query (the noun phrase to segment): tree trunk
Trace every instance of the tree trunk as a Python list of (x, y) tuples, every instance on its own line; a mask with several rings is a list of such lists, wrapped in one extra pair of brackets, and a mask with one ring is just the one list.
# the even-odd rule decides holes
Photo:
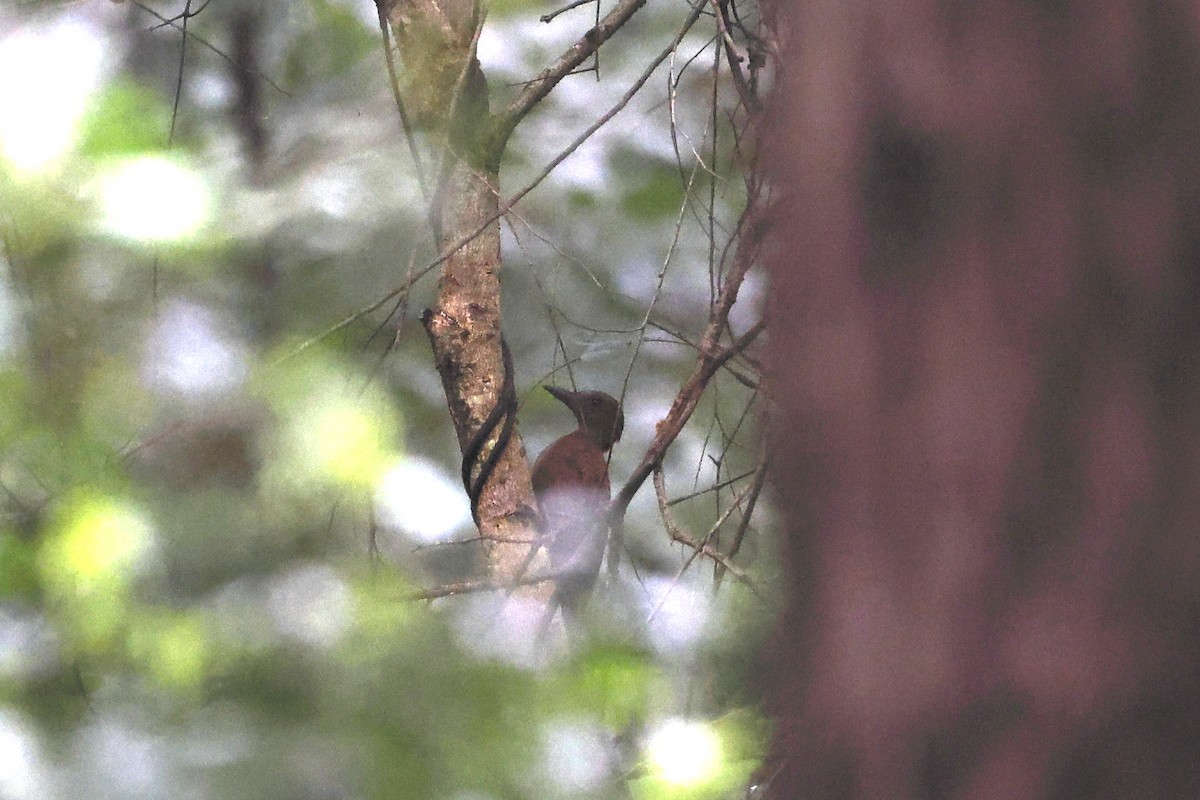
[[(506, 369), (501, 335), (499, 181), (500, 143), (490, 135), (493, 124), (488, 107), (488, 88), (473, 47), (477, 25), (482, 24), (478, 7), (471, 0), (399, 0), (384, 10), (405, 65), (406, 84), (403, 93), (411, 122), (434, 146), (442, 160), (429, 215), (439, 249), (445, 256), (436, 302), (424, 319), (461, 448), (465, 453), (497, 405), (512, 403), (506, 413), (516, 415), (515, 399), (505, 395)], [(535, 536), (530, 470), (519, 434), (514, 427), (505, 449), (483, 487), (475, 509), (491, 577), (501, 582), (516, 579)], [(476, 476), (497, 442), (502, 426), (497, 425), (485, 441), (469, 473)]]
[(776, 7), (780, 70), (766, 136), (770, 176), (780, 191), (770, 322), (778, 415), (775, 484), (787, 520), (788, 606), (768, 653), (774, 676), (777, 740), (763, 779), (777, 798), (1200, 798), (1200, 139), (1200, 16), (1193, 5), (1163, 0), (1034, 3), (998, 0), (873, 3), (813, 0)]

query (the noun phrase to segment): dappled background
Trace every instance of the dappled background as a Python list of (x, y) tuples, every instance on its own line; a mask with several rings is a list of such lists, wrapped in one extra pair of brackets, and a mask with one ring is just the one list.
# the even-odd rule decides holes
[[(412, 595), (476, 575), (481, 566), (458, 470), (458, 449), (419, 315), (431, 297), (437, 272), (394, 294), (434, 258), (423, 197), (392, 100), (373, 3), (308, 2), (118, 3), (11, 2), (0, 9), (0, 623), (0, 797), (298, 797), (737, 796), (762, 747), (751, 654), (774, 609), (765, 601), (775, 573), (761, 479), (759, 365), (752, 347), (718, 373), (664, 464), (673, 525), (719, 550), (737, 536), (738, 581), (722, 580), (711, 559), (671, 543), (652, 486), (644, 486), (629, 509), (621, 570), (601, 581), (587, 638), (536, 640), (539, 605), (498, 591), (416, 603)], [(566, 159), (504, 219), (504, 330), (514, 353), (522, 435), (531, 455), (573, 426), (567, 411), (536, 387), (544, 382), (600, 389), (625, 397), (627, 429), (611, 460), (614, 486), (631, 473), (688, 374), (747, 201), (745, 116), (716, 55), (713, 20), (703, 16), (624, 109)], [(682, 2), (647, 7), (603, 49), (592, 70), (569, 78), (518, 129), (501, 172), (503, 197), (524, 188), (581, 132), (611, 108), (679, 34), (691, 8)], [(498, 103), (595, 24), (594, 4), (539, 22), (550, 6), (511, 1), (490, 7), (478, 54)], [(763, 283), (751, 270), (729, 320), (735, 334), (758, 322)]]

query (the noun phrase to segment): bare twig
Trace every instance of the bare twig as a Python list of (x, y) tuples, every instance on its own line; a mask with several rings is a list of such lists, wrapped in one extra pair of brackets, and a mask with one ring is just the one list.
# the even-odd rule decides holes
[[(461, 112), (466, 85), (472, 69), (476, 69), (478, 46), (486, 18), (486, 8), (475, 21), (471, 40), (468, 47), (468, 51), (450, 94), (450, 101), (447, 117), (452, 127)], [(461, 159), (451, 146), (449, 133), (448, 131), (438, 171), (439, 177), (439, 185), (444, 185), (451, 168), (457, 163), (470, 164), (467, 160)], [(486, 183), (490, 183), (484, 176), (473, 173)]]
[[(176, 22), (164, 16), (152, 8), (137, 0), (132, 0), (133, 5), (171, 27), (181, 31), (186, 38), (190, 38), (236, 68), (244, 70), (233, 58), (202, 37), (183, 28)], [(265, 74), (256, 71), (251, 73), (260, 78), (278, 92), (286, 96), (292, 96)]]
[(727, 0), (710, 0), (715, 15), (731, 76), (736, 90), (743, 104), (750, 113), (755, 114), (761, 112), (761, 103), (750, 87), (741, 69), (742, 56), (737, 52), (731, 35), (729, 31), (726, 13), (727, 5)]
[(539, 22), (548, 23), (561, 14), (587, 4), (593, 3), (596, 0), (575, 0), (562, 7), (539, 17)]
[[(656, 340), (666, 343), (681, 344), (700, 352), (700, 345), (690, 340), (683, 334), (660, 323), (650, 321), (647, 325), (658, 329), (671, 336), (672, 340)], [(745, 374), (727, 363), (722, 368), (742, 385), (751, 389), (757, 390), (759, 385), (758, 379)]]
[(760, 321), (728, 348), (718, 348), (709, 342), (710, 337), (706, 334), (704, 347), (691, 376), (680, 389), (667, 415), (656, 427), (656, 435), (636, 469), (609, 506), (610, 519), (614, 521), (622, 519), (635, 493), (650, 474), (661, 462), (667, 449), (678, 436), (694, 411), (705, 388), (714, 373), (727, 361), (751, 343), (765, 328), (765, 322)]
[[(685, 184), (685, 199), (677, 216), (670, 246), (656, 277), (655, 291), (648, 304), (639, 327), (639, 331), (644, 331), (655, 308), (661, 297), (667, 271), (675, 254), (688, 204), (686, 200), (686, 194), (690, 191), (699, 168), (696, 164), (693, 168)], [(621, 400), (624, 400), (632, 374), (644, 341), (644, 336), (638, 337), (625, 372), (621, 392)], [(615, 570), (614, 562), (611, 569)], [(616, 547), (611, 552), (616, 553)]]
[(457, 539), (446, 541), (425, 543), (413, 546), (410, 551), (414, 553), (451, 547), (484, 543), (488, 541), (500, 541), (517, 544), (533, 544), (536, 540), (523, 537), (508, 537), (504, 538), (492, 537), (485, 537), (477, 535), (462, 539)]
[(656, 434), (638, 466), (608, 507), (614, 539), (610, 546), (609, 570), (614, 573), (617, 567), (615, 558), (620, 549), (618, 537), (624, 515), (634, 495), (654, 468), (660, 464), (668, 447), (672, 444), (688, 421), (713, 374), (732, 358), (746, 348), (765, 328), (765, 322), (759, 321), (727, 348), (721, 349), (719, 342), (728, 325), (729, 315), (745, 277), (754, 261), (758, 245), (759, 225), (752, 224), (749, 231), (744, 230), (748, 218), (757, 212), (758, 185), (754, 185), (738, 226), (740, 238), (738, 253), (715, 302), (710, 310), (709, 320), (701, 340), (700, 353), (692, 374), (679, 390), (666, 417), (656, 425)]
[(719, 490), (732, 485), (749, 477), (756, 475), (757, 469), (746, 471), (706, 488), (673, 498), (668, 503), (669, 506), (674, 506)]
[(154, 29), (169, 26), (173, 23), (181, 19), (185, 19), (197, 16), (205, 10), (212, 0), (205, 0), (200, 7), (194, 10), (190, 10), (190, 4), (186, 5), (184, 11), (172, 18), (165, 20), (159, 25), (154, 27)]
[(505, 580), (490, 578), (484, 578), (445, 584), (416, 591), (409, 595), (409, 599), (416, 600), (429, 600), (456, 595), (489, 591), (503, 591), (516, 586), (531, 585), (556, 579), (556, 575), (544, 574), (538, 574), (521, 577), (515, 580)]
[[(619, 29), (645, 4), (646, 0), (619, 0), (616, 6), (594, 27), (588, 31), (552, 64), (526, 85), (505, 111), (497, 118), (494, 133), (496, 143), (504, 143), (525, 115), (561, 81), (586, 60)], [(698, 19), (699, 13), (693, 9), (693, 17)]]
[(312, 346), (322, 341), (385, 305), (390, 300), (408, 292), (413, 285), (446, 260), (449, 256), (449, 252), (440, 256), (407, 279), (404, 284), (390, 291), (372, 303), (349, 314), (320, 333), (309, 338), (271, 362), (272, 367), (298, 355)]
[[(729, 548), (729, 556), (733, 557), (738, 553), (743, 542), (756, 505), (766, 480), (769, 455), (765, 450), (764, 454), (757, 468), (754, 480), (748, 493), (747, 505)], [(723, 574), (718, 570), (715, 579), (718, 587)]]
[(450, 256), (485, 232), (497, 220), (504, 216), (547, 177), (586, 140), (624, 108), (646, 82), (654, 71), (670, 54), (688, 30), (700, 16), (699, 10), (694, 9), (672, 44), (659, 54), (619, 101), (553, 159), (529, 184), (500, 204), (497, 210), (481, 225), (447, 245), (439, 256), (419, 270), (410, 280), (390, 291), (372, 303), (348, 315), (319, 334), (303, 342), (276, 362), (292, 357), (341, 330), (384, 305), (390, 300), (409, 290), (414, 284), (446, 261)]
[(419, 590), (410, 594), (409, 598), (415, 600), (430, 600), (454, 595), (490, 591), (508, 591), (517, 587), (538, 584), (550, 581), (557, 581), (576, 574), (569, 570), (559, 570), (557, 571), (543, 571), (508, 579), (484, 578), (450, 583)]
[[(740, 503), (740, 498), (746, 495), (754, 487), (747, 487), (729, 506), (714, 523), (702, 539), (696, 540), (683, 531), (674, 520), (669, 509), (670, 503), (666, 492), (664, 475), (660, 467), (655, 467), (653, 480), (660, 511), (665, 526), (671, 539), (684, 545), (693, 551), (680, 568), (676, 576), (676, 582), (696, 557), (703, 556), (709, 558), (744, 584), (753, 595), (765, 604), (770, 603), (757, 588), (754, 582), (743, 569), (729, 561), (728, 557), (710, 544), (711, 539)], [(650, 616), (651, 620), (666, 599), (665, 595)]]

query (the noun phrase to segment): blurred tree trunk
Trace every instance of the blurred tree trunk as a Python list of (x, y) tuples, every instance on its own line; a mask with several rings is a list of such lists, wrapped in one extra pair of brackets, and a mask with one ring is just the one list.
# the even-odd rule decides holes
[(774, 481), (787, 518), (788, 606), (770, 649), (778, 730), (767, 795), (780, 798), (1195, 798), (1200, 796), (1200, 18), (1195, 4), (1156, 0), (1104, 0), (1090, 3), (965, 0), (861, 4), (811, 0), (775, 7), (780, 70), (767, 129), (768, 174), (780, 191), (770, 314), (780, 450)]

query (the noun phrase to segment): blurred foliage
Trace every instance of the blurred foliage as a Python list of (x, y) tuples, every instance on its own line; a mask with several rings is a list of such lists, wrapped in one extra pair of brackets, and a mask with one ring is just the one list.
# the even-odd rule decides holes
[(146, 154), (165, 147), (169, 134), (171, 109), (164, 97), (122, 75), (118, 75), (99, 90), (92, 100), (80, 127), (80, 139), (77, 150), (80, 156), (89, 159), (132, 154)]
[(346, 5), (326, 0), (308, 0), (299, 12), (308, 16), (288, 42), (283, 64), (283, 73), (287, 86), (297, 90), (343, 76), (359, 64), (367, 53), (378, 51), (377, 29), (367, 28), (359, 17)]
[[(188, 50), (180, 54), (180, 3), (31, 3), (0, 11), (0, 63), (21, 67), (0, 96), (0, 310), (0, 798), (295, 798), (738, 797), (765, 741), (749, 664), (772, 611), (728, 579), (716, 590), (709, 563), (680, 572), (686, 555), (668, 542), (646, 486), (626, 524), (632, 566), (596, 598), (595, 627), (583, 641), (533, 639), (541, 608), (502, 593), (414, 603), (413, 589), (468, 576), (477, 568), (471, 525), (456, 479), (457, 447), (416, 315), (433, 284), (428, 278), (389, 321), (389, 305), (321, 339), (312, 338), (396, 286), (431, 256), (421, 199), (391, 103), (371, 3), (193, 3)], [(702, 224), (672, 244), (685, 189), (660, 98), (642, 97), (568, 161), (505, 228), (506, 323), (523, 395), (548, 374), (615, 391), (622, 384), (665, 253), (678, 253), (654, 315), (695, 339), (707, 313), (710, 245)], [(687, 9), (647, 9), (600, 74), (568, 80), (515, 137), (504, 174), (512, 192), (622, 93)], [(704, 490), (756, 465), (756, 392), (724, 376), (667, 460), (672, 489), (700, 495), (675, 510), (679, 521), (700, 532), (715, 521), (732, 490)], [(497, 106), (592, 23), (590, 6), (542, 27), (532, 3), (493, 3), (481, 52)], [(646, 338), (631, 374), (626, 438), (613, 457), (616, 480), (628, 474), (695, 356), (684, 342)], [(535, 393), (522, 408), (522, 432), (532, 453), (570, 426), (561, 408)], [(728, 226), (744, 202), (739, 176), (698, 171), (694, 194), (718, 196), (713, 214)], [(261, 97), (246, 98), (231, 41), (249, 23)], [(766, 584), (774, 567), (757, 520), (739, 563)], [(714, 745), (711, 754), (654, 755), (675, 729)], [(390, 479), (418, 462), (435, 492)], [(706, 32), (684, 38), (689, 55), (709, 46)], [(700, 108), (687, 123), (701, 139), (708, 121)], [(557, 349), (559, 336), (573, 360), (569, 378)]]

